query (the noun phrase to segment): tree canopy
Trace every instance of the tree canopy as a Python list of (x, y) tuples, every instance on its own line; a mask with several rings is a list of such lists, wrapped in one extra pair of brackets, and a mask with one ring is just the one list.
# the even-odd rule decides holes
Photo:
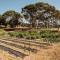
[[(39, 26), (44, 25), (45, 27), (49, 27), (50, 25), (53, 26), (59, 25), (57, 23), (59, 19), (60, 22), (60, 11), (55, 8), (55, 7), (50, 5), (47, 3), (40, 2), (38, 3), (27, 5), (24, 7), (23, 7), (21, 12), (23, 13), (20, 13), (13, 10), (10, 10), (5, 12), (1, 15), (0, 16), (0, 25), (5, 25), (5, 27), (8, 25), (10, 25), (10, 27), (15, 27), (20, 23), (22, 22), (19, 22), (20, 18), (22, 18), (30, 23), (31, 26), (32, 24), (32, 27), (36, 27), (38, 25)], [(37, 22), (37, 20), (38, 20), (38, 21)]]
[[(37, 18), (40, 22), (41, 20), (44, 21), (45, 25), (52, 24), (50, 23), (49, 24), (50, 21), (53, 22), (52, 25), (54, 23), (57, 21), (53, 21), (59, 19), (60, 21), (60, 11), (58, 9), (57, 11), (55, 7), (50, 5), (47, 3), (40, 2), (38, 3), (32, 4), (25, 6), (22, 10), (23, 14), (25, 11), (29, 14), (30, 14), (32, 26), (34, 26), (36, 22)], [(53, 20), (51, 19), (52, 17), (53, 19)], [(56, 19), (54, 19), (54, 18), (55, 18)], [(51, 20), (49, 20), (49, 19), (50, 19)]]

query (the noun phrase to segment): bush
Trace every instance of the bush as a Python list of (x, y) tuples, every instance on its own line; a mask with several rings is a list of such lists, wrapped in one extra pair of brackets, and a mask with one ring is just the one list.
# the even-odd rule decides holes
[(41, 38), (45, 38), (45, 41), (54, 42), (59, 42), (60, 41), (59, 37), (60, 39), (60, 32), (56, 31), (41, 31), (40, 34)]
[(20, 34), (16, 35), (16, 37), (20, 38), (24, 38), (23, 34)]
[(7, 33), (12, 37), (15, 36), (15, 33), (11, 32)]

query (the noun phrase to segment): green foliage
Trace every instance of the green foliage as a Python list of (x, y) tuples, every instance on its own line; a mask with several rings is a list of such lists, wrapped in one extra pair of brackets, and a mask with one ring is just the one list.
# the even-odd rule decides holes
[[(29, 14), (24, 14), (24, 17), (27, 21), (30, 15), (30, 21), (29, 21), (32, 25), (32, 27), (36, 27), (36, 23), (35, 25), (37, 18), (38, 20), (42, 20), (43, 21), (48, 19), (48, 18), (53, 17), (54, 18), (55, 16), (56, 20), (59, 19), (60, 19), (60, 11), (55, 9), (55, 7), (50, 5), (47, 3), (40, 2), (38, 3), (32, 4), (25, 6), (22, 10), (23, 13), (26, 9), (26, 12)], [(1, 15), (0, 16), (0, 25), (5, 25), (3, 26), (7, 27), (7, 25), (11, 27), (15, 27), (19, 24), (20, 24), (22, 23), (18, 21), (18, 19), (23, 17), (23, 15), (22, 17), (20, 13), (13, 10), (10, 10), (5, 12)], [(47, 19), (45, 18), (44, 13), (48, 13), (52, 15), (48, 17), (47, 16)], [(6, 19), (7, 18), (9, 17), (13, 17), (12, 18), (11, 20), (7, 22)], [(45, 11), (41, 13), (37, 11)], [(46, 23), (45, 23), (45, 25), (49, 25)], [(26, 24), (25, 26), (27, 26)], [(24, 24), (23, 23), (23, 25), (24, 25)], [(45, 26), (45, 27), (46, 27), (47, 26)]]
[(56, 31), (41, 31), (40, 34), (41, 38), (43, 38), (47, 41), (54, 42), (59, 42), (60, 40), (60, 32)]
[(42, 29), (39, 33), (36, 31), (27, 31), (15, 32), (9, 32), (9, 35), (12, 36), (20, 38), (31, 39), (39, 39), (44, 38), (44, 41), (53, 42), (60, 42), (60, 32), (56, 31), (44, 30), (43, 32)]
[[(44, 23), (46, 25), (42, 25), (43, 27), (47, 27), (47, 29), (50, 25), (50, 23), (48, 23), (49, 19), (52, 18), (54, 19), (55, 18), (57, 19), (55, 20), (60, 19), (60, 11), (58, 9), (57, 11), (55, 7), (48, 4), (49, 3), (38, 2), (40, 3), (31, 4), (24, 7), (22, 11), (23, 13), (26, 9), (26, 12), (29, 13), (25, 15), (27, 16), (29, 14), (30, 15), (32, 27), (36, 27), (36, 21), (37, 19), (43, 21)], [(53, 22), (53, 24), (56, 28), (57, 24), (58, 23), (54, 24), (54, 23), (57, 21)], [(44, 16), (45, 13), (49, 13), (48, 14), (47, 17)], [(48, 16), (49, 15), (50, 13), (50, 16)], [(38, 25), (40, 26), (39, 23)], [(45, 21), (46, 22), (44, 22), (44, 21)]]

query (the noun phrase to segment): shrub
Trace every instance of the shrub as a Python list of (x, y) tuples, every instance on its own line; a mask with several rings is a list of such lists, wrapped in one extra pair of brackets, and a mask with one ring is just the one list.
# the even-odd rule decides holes
[(16, 37), (20, 38), (24, 38), (23, 34), (20, 34), (16, 35)]
[(12, 37), (16, 35), (12, 32), (7, 33)]

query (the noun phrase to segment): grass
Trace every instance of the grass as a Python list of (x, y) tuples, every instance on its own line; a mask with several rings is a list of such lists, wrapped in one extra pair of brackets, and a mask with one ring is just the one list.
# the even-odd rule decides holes
[(32, 40), (36, 39), (34, 40), (43, 38), (43, 41), (46, 41), (47, 43), (47, 41), (52, 43), (59, 42), (60, 42), (60, 31), (56, 31), (46, 30), (39, 30), (39, 32), (35, 31), (22, 31), (18, 32), (20, 31), (16, 32), (18, 31), (8, 32), (8, 33), (5, 31), (1, 29), (0, 30), (0, 36), (8, 36), (20, 38), (29, 39), (34, 39)]
[(44, 41), (53, 42), (60, 42), (60, 32), (56, 31), (46, 30), (40, 30), (39, 32), (35, 31), (22, 31), (18, 32), (14, 31), (15, 32), (9, 32), (8, 34), (11, 36), (20, 38), (31, 39), (39, 39), (44, 38)]
[(46, 41), (55, 42), (60, 42), (60, 32), (56, 31), (44, 31), (40, 32), (40, 34), (41, 38), (45, 38)]
[[(37, 51), (37, 53), (32, 53), (32, 54), (30, 53), (30, 55), (27, 53), (27, 51), (25, 51), (26, 54), (28, 54), (28, 56), (24, 57), (24, 60), (29, 60), (30, 58), (31, 60), (60, 60), (60, 43), (57, 44), (53, 44), (53, 45), (48, 45), (48, 47), (46, 45), (47, 49), (42, 47), (38, 47), (40, 49)], [(16, 46), (14, 45), (12, 46), (12, 44), (11, 45), (8, 45), (10, 42), (8, 44), (2, 44), (3, 42), (2, 42), (0, 46), (1, 46), (0, 49), (1, 51), (0, 51), (0, 58), (1, 58), (1, 54), (4, 58), (2, 58), (2, 60), (22, 60), (22, 59), (20, 59), (22, 57), (23, 58), (24, 55), (23, 55), (20, 52), (21, 52), (25, 50), (22, 49), (22, 51), (20, 49), (17, 49), (17, 47), (13, 47), (13, 46)], [(30, 48), (33, 48), (32, 46), (34, 45), (31, 45), (31, 47), (30, 48), (28, 47), (29, 52), (31, 50), (33, 52), (34, 51), (34, 49), (32, 50)], [(5, 42), (7, 42), (9, 39), (6, 39)], [(19, 40), (16, 39), (16, 41), (18, 41), (19, 42)], [(19, 43), (19, 44), (16, 42), (18, 45), (22, 43)], [(34, 47), (35, 49), (37, 49), (36, 47)], [(15, 41), (14, 39), (12, 41)], [(3, 41), (3, 40), (0, 40), (0, 41)], [(23, 40), (20, 40), (20, 42)], [(19, 59), (18, 59), (18, 56), (19, 56)], [(7, 59), (4, 59), (4, 58), (7, 58)], [(15, 44), (15, 42), (13, 42)], [(25, 42), (26, 43), (26, 41)], [(37, 44), (39, 44), (37, 43)], [(43, 46), (43, 44), (42, 45)], [(45, 44), (44, 45), (45, 46)], [(3, 51), (5, 51), (3, 52)], [(11, 42), (12, 43), (12, 42)], [(27, 46), (26, 46), (27, 47)], [(24, 52), (23, 52), (24, 53)]]
[[(35, 60), (35, 56), (36, 56), (36, 60), (60, 60), (60, 56), (59, 58), (60, 54), (60, 51), (59, 53), (60, 49), (59, 46), (60, 48), (60, 43), (56, 43), (59, 42), (60, 42), (60, 32), (58, 31), (43, 30), (39, 30), (39, 32), (35, 31), (24, 31), (16, 32), (18, 31), (8, 32), (8, 33), (3, 30), (0, 31), (2, 33), (4, 33), (0, 35), (3, 36), (7, 34), (8, 35), (12, 37), (7, 37), (9, 38), (5, 37), (7, 39), (3, 39), (4, 37), (2, 39), (0, 39), (0, 45), (1, 43), (0, 47), (1, 45), (0, 50), (3, 50), (4, 52), (8, 52), (3, 54), (1, 51), (1, 55), (6, 58), (7, 55), (7, 59), (4, 60), (14, 60), (17, 59), (15, 60), (20, 60), (21, 56), (23, 59), (23, 56), (27, 55), (29, 56), (24, 57), (24, 60), (28, 60), (30, 56), (30, 58), (30, 59)], [(53, 42), (53, 43), (51, 46), (48, 42), (48, 44), (44, 42), (44, 41)], [(43, 42), (39, 41), (41, 40), (42, 37), (43, 39)], [(20, 39), (20, 38), (24, 38), (25, 39)], [(16, 37), (18, 38), (13, 38)], [(1, 59), (3, 60), (3, 58)], [(40, 40), (37, 40), (38, 39)], [(29, 54), (30, 52), (30, 55)], [(14, 55), (14, 58), (13, 57)]]
[(0, 36), (7, 36), (9, 34), (7, 32), (2, 29), (0, 29)]

